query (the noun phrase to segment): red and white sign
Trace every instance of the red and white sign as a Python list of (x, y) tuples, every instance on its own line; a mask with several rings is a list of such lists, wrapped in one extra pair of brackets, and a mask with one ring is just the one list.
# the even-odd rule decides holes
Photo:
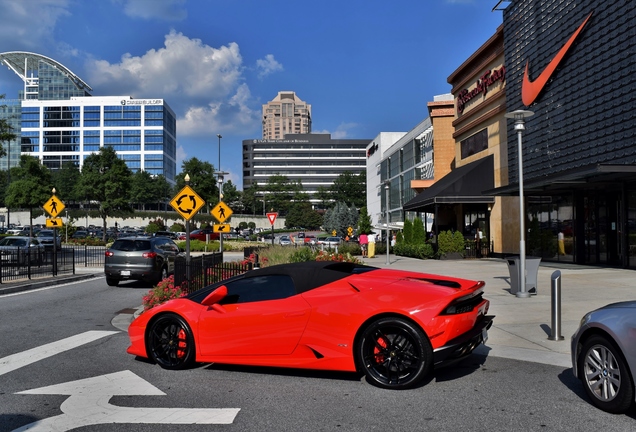
[(276, 212), (271, 212), (273, 213), (268, 213), (266, 214), (269, 220), (271, 225), (274, 225), (274, 223), (277, 217), (278, 213)]

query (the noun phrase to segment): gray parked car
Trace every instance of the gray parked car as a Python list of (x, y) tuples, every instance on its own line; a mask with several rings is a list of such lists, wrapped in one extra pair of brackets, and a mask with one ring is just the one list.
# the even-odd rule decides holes
[[(37, 232), (35, 236), (45, 248), (53, 248), (54, 244), (54, 230), (44, 229)], [(56, 247), (59, 249), (61, 246), (61, 238), (59, 234), (56, 237)]]
[(31, 264), (39, 262), (43, 258), (44, 246), (40, 243), (38, 239), (24, 236), (8, 236), (0, 239), (0, 256), (3, 263), (14, 263), (20, 265), (31, 263)]
[(138, 236), (117, 239), (105, 253), (105, 270), (106, 281), (109, 286), (117, 286), (121, 280), (142, 280), (155, 284), (174, 272), (174, 265), (176, 257), (180, 254), (180, 250), (174, 241), (166, 237), (144, 237)]
[(625, 413), (636, 403), (636, 394), (634, 381), (636, 370), (636, 301), (627, 301), (608, 305), (588, 313), (582, 318), (580, 326), (571, 338), (571, 347), (573, 370), (574, 375), (582, 381), (586, 393), (596, 407), (612, 413)]

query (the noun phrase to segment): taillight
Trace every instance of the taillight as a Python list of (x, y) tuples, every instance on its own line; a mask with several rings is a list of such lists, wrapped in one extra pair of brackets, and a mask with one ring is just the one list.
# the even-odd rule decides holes
[(151, 259), (156, 257), (157, 255), (157, 253), (155, 252), (146, 252), (142, 254), (143, 259), (144, 258), (147, 258)]
[(107, 250), (105, 253), (106, 258), (107, 257), (111, 257), (115, 255), (114, 254), (112, 251)]

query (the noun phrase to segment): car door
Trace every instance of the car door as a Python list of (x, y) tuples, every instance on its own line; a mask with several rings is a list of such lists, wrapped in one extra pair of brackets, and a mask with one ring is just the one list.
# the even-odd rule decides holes
[(219, 307), (209, 308), (201, 314), (199, 322), (200, 343), (197, 348), (205, 355), (235, 355), (240, 356), (251, 355), (283, 355), (292, 353), (300, 340), (309, 318), (310, 312), (309, 304), (296, 292), (292, 279), (286, 275), (262, 275), (264, 276), (247, 277), (227, 284), (228, 294)]

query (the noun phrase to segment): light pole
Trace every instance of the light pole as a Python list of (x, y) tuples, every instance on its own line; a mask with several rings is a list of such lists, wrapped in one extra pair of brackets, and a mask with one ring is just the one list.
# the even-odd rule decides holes
[(389, 200), (390, 182), (387, 180), (384, 187), (385, 189), (385, 202), (386, 200), (385, 208), (385, 212), (386, 234), (386, 264), (390, 266), (390, 260), (389, 256), (390, 250), (390, 242), (389, 235), (390, 237), (389, 224)]
[[(185, 223), (186, 229), (186, 279), (189, 283), (191, 279), (190, 264), (191, 264), (190, 249), (190, 223), (188, 218)], [(188, 186), (190, 182), (190, 177), (187, 173), (184, 177), (185, 185)]]
[[(219, 193), (219, 203), (221, 203), (223, 198), (223, 192), (222, 194), (223, 186), (223, 182), (224, 178), (222, 174), (224, 174), (219, 172), (218, 175)], [(223, 253), (223, 233), (219, 233), (220, 248), (218, 252)]]
[(518, 167), (519, 189), (519, 206), (520, 228), (520, 239), (519, 244), (520, 252), (519, 281), (520, 285), (519, 290), (515, 295), (519, 298), (527, 298), (531, 296), (526, 290), (525, 261), (526, 261), (525, 240), (525, 215), (524, 204), (523, 173), (522, 150), (522, 135), (525, 128), (525, 118), (533, 116), (535, 112), (523, 110), (517, 110), (504, 115), (506, 118), (510, 118), (515, 120), (514, 128), (517, 132), (518, 144)]
[(217, 134), (218, 140), (218, 166), (217, 171), (221, 172), (221, 140), (222, 136), (221, 134)]

